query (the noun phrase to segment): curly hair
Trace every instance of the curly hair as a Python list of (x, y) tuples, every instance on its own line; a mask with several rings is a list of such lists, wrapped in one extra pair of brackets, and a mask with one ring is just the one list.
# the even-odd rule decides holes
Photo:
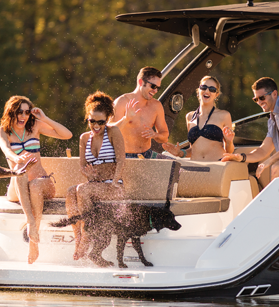
[[(30, 110), (34, 108), (34, 106), (32, 102), (27, 97), (23, 96), (12, 96), (6, 103), (4, 109), (3, 115), (1, 119), (1, 126), (6, 134), (12, 134), (12, 130), (11, 130), (13, 122), (17, 119), (18, 111), (19, 109), (20, 111), (21, 104), (24, 103), (28, 104)], [(31, 114), (30, 115), (28, 120), (26, 123), (25, 128), (28, 133), (32, 133), (35, 122), (35, 116)]]
[(85, 102), (85, 121), (87, 120), (89, 116), (92, 111), (102, 112), (106, 114), (106, 118), (112, 117), (114, 114), (113, 99), (108, 95), (98, 90), (94, 94), (90, 94), (87, 98)]

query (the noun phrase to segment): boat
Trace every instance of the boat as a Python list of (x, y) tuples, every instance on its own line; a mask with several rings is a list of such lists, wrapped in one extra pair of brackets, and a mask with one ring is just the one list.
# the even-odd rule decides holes
[[(147, 206), (164, 206), (166, 199), (170, 199), (171, 209), (177, 220), (182, 226), (178, 231), (163, 229), (159, 232), (154, 229), (140, 239), (145, 258), (153, 263), (154, 267), (145, 267), (140, 261), (130, 242), (125, 245), (124, 260), (129, 268), (118, 268), (116, 260), (116, 238), (113, 237), (111, 244), (103, 253), (104, 258), (115, 263), (112, 267), (100, 268), (88, 259), (73, 260), (74, 238), (71, 226), (56, 229), (49, 224), (66, 216), (65, 197), (68, 187), (85, 181), (79, 171), (79, 157), (42, 157), (42, 164), (48, 173), (54, 172), (56, 181), (56, 198), (46, 201), (40, 229), (40, 255), (37, 261), (31, 265), (27, 263), (28, 243), (25, 218), (20, 204), (9, 202), (5, 196), (0, 196), (0, 289), (76, 291), (133, 297), (185, 299), (190, 298), (239, 298), (279, 295), (279, 205), (277, 199), (279, 192), (279, 178), (270, 182), (270, 170), (266, 169), (258, 181), (254, 175), (257, 165), (233, 162), (198, 162), (187, 159), (126, 159), (123, 180), (130, 198), (123, 202)], [(184, 103), (194, 91), (199, 80), (210, 72), (223, 58), (233, 55), (244, 40), (261, 32), (279, 29), (279, 2), (254, 3), (249, 0), (247, 3), (169, 11), (126, 14), (117, 16), (118, 21), (152, 29), (192, 37), (193, 41), (172, 60), (163, 70), (163, 78), (187, 54), (200, 43), (205, 45), (205, 49), (193, 59), (170, 84), (159, 99), (163, 104), (170, 131)], [(249, 152), (260, 145), (262, 140), (240, 133), (243, 126), (256, 122), (265, 127), (269, 113), (261, 113), (235, 122), (234, 121), (236, 152)], [(187, 147), (186, 141), (181, 143), (181, 147)]]

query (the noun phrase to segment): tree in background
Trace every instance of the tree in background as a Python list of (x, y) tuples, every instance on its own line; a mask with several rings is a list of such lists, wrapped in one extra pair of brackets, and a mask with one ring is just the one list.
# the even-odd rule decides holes
[[(118, 0), (9, 0), (0, 2), (0, 40), (1, 44), (0, 57), (1, 76), (0, 80), (1, 114), (6, 100), (12, 95), (18, 94), (27, 96), (49, 116), (68, 127), (75, 134), (72, 140), (62, 142), (51, 139), (43, 139), (43, 155), (65, 155), (65, 148), (70, 146), (74, 155), (78, 155), (78, 137), (86, 128), (83, 118), (83, 105), (87, 95), (98, 89), (106, 92), (115, 98), (123, 93), (135, 90), (136, 76), (141, 67), (151, 65), (161, 69), (180, 51), (190, 42), (189, 38), (142, 28), (120, 23), (115, 20), (116, 15), (124, 13), (178, 9), (236, 3), (242, 2), (237, 0), (187, 0), (154, 0), (150, 1)], [(220, 100), (219, 106), (230, 111), (234, 119), (261, 111), (258, 107), (251, 102), (252, 93), (250, 87), (254, 80), (265, 75), (279, 81), (276, 48), (279, 33), (274, 31), (256, 36), (243, 43), (235, 55), (222, 61), (213, 72), (221, 81), (223, 94)], [(185, 114), (197, 107), (198, 103), (194, 95), (188, 102), (177, 123), (172, 139), (181, 141), (187, 138), (185, 123)], [(163, 89), (188, 62), (192, 60), (193, 55), (188, 55), (163, 81)], [(199, 46), (194, 53), (198, 53), (203, 47)]]

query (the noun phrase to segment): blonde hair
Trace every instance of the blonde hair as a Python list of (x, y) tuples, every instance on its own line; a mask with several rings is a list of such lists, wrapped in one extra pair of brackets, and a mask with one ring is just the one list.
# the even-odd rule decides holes
[[(199, 85), (201, 85), (201, 83), (207, 80), (213, 80), (216, 84), (217, 91), (216, 93), (220, 94), (216, 97), (215, 101), (217, 101), (220, 95), (222, 94), (221, 89), (221, 85), (217, 78), (216, 77), (207, 75), (208, 76), (204, 76), (200, 81)], [(199, 86), (196, 90), (197, 95), (199, 98)]]

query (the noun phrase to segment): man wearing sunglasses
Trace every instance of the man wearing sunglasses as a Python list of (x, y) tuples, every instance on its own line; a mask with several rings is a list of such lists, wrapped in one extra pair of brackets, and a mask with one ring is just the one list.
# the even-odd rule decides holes
[[(259, 147), (248, 154), (224, 154), (222, 161), (227, 161), (232, 160), (242, 162), (254, 163), (256, 162), (263, 161), (258, 166), (256, 173), (258, 179), (262, 173), (264, 169), (271, 166), (271, 180), (279, 176), (279, 102), (277, 86), (275, 82), (272, 78), (267, 77), (263, 77), (258, 80), (252, 85), (252, 89), (254, 94), (253, 101), (259, 105), (265, 113), (270, 111), (270, 118), (268, 122), (268, 132), (266, 137), (260, 147)], [(276, 153), (274, 155), (270, 156), (275, 148)]]
[(165, 118), (164, 110), (162, 105), (158, 100), (153, 97), (160, 89), (162, 76), (160, 71), (153, 67), (148, 66), (141, 69), (137, 77), (137, 87), (133, 92), (124, 94), (115, 100), (114, 105), (115, 109), (115, 113), (110, 123), (119, 127), (124, 138), (126, 157), (131, 158), (138, 158), (139, 153), (145, 158), (151, 158), (152, 154), (151, 145), (151, 139), (154, 139), (156, 142), (161, 143), (167, 142), (169, 133)]

